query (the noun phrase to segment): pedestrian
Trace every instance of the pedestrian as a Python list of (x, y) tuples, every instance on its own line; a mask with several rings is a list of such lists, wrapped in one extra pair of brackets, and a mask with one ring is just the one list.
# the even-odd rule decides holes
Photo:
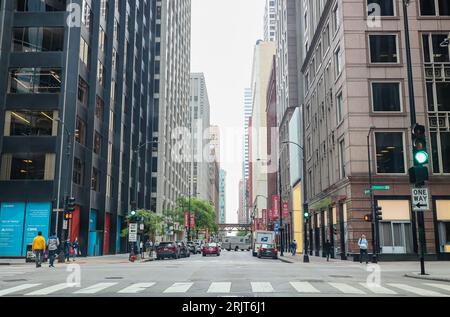
[(70, 256), (71, 244), (70, 239), (67, 239), (65, 242), (64, 247), (65, 261), (70, 262)]
[(145, 251), (144, 247), (144, 243), (141, 239), (140, 243), (140, 247), (141, 259), (144, 259)]
[(327, 258), (327, 261), (329, 261), (331, 254), (332, 245), (331, 244), (329, 240), (327, 239), (326, 243), (324, 245), (324, 251)]
[(46, 249), (46, 246), (45, 239), (42, 235), (42, 232), (39, 231), (37, 236), (34, 239), (32, 245), (32, 250), (35, 254), (36, 258), (36, 268), (42, 267), (41, 266), (43, 254)]
[(79, 254), (79, 249), (80, 247), (77, 236), (73, 242), (72, 241), (73, 257), (73, 258), (74, 263), (76, 258)]
[(363, 261), (363, 259), (364, 257), (367, 265), (368, 263), (367, 255), (368, 249), (368, 242), (365, 235), (363, 233), (362, 235), (358, 242), (358, 245), (360, 249), (360, 263), (364, 262)]
[(292, 243), (292, 255), (294, 256), (296, 255), (297, 247), (297, 243), (295, 239)]
[(54, 261), (57, 254), (57, 251), (59, 247), (60, 243), (58, 238), (55, 233), (52, 233), (48, 240), (48, 244), (49, 260), (49, 267), (51, 268), (53, 267), (54, 269)]

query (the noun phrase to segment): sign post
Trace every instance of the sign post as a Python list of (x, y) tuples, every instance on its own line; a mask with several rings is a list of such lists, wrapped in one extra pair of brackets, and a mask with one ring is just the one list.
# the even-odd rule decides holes
[(137, 242), (137, 234), (138, 228), (137, 223), (130, 223), (129, 226), (129, 242)]
[(428, 188), (413, 188), (412, 191), (412, 202), (413, 210), (416, 211), (426, 211), (430, 210), (429, 201), (429, 195)]

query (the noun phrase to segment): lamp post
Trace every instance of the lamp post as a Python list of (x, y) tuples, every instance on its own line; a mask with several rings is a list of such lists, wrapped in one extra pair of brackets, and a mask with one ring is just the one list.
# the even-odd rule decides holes
[[(302, 185), (303, 191), (303, 205), (302, 203), (303, 209), (303, 213), (308, 212), (308, 205), (306, 201), (307, 200), (306, 193), (306, 170), (305, 166), (306, 166), (304, 151), (304, 147), (297, 143), (292, 141), (284, 141), (283, 144), (291, 144), (295, 145), (301, 150), (302, 154), (302, 167), (303, 172), (302, 179), (303, 187)], [(308, 222), (305, 218), (304, 225), (304, 232), (305, 230), (304, 238), (304, 253), (303, 262), (305, 263), (309, 263), (308, 246), (307, 229), (308, 225)]]
[(375, 127), (371, 126), (369, 130), (367, 137), (367, 141), (368, 163), (369, 183), (370, 197), (370, 209), (372, 216), (372, 226), (371, 224), (372, 232), (372, 246), (373, 250), (372, 263), (378, 263), (378, 247), (379, 243), (378, 238), (379, 235), (378, 222), (377, 218), (375, 214), (375, 209), (374, 196), (372, 186), (373, 182), (372, 181), (372, 173), (370, 143), (370, 136)]

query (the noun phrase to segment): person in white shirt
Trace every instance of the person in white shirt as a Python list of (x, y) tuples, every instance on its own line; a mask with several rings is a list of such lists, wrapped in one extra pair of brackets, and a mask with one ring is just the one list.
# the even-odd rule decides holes
[(364, 257), (367, 265), (368, 263), (368, 258), (367, 254), (368, 250), (368, 242), (365, 235), (363, 233), (361, 237), (358, 241), (358, 245), (360, 249), (360, 263), (364, 262), (363, 261), (363, 259)]

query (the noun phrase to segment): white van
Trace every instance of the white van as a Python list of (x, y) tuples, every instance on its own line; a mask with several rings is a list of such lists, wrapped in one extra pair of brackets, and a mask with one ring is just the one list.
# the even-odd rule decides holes
[(222, 249), (226, 249), (228, 251), (234, 250), (235, 251), (240, 251), (238, 250), (245, 251), (243, 250), (249, 251), (251, 246), (251, 242), (249, 237), (237, 236), (228, 236), (223, 239), (222, 245)]
[(273, 231), (254, 231), (253, 233), (252, 246), (253, 256), (257, 256), (258, 252), (261, 247), (262, 244), (270, 244), (275, 245), (275, 232)]

